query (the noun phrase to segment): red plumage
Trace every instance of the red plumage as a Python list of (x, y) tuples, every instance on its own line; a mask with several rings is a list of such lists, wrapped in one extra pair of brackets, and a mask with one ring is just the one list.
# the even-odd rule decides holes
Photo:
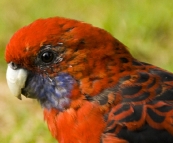
[(95, 143), (99, 142), (108, 143), (151, 143), (155, 142), (160, 143), (169, 143), (173, 142), (173, 128), (172, 124), (173, 118), (173, 74), (167, 71), (157, 67), (137, 60), (129, 53), (126, 47), (107, 32), (101, 29), (97, 28), (85, 23), (69, 19), (56, 17), (54, 18), (42, 19), (38, 20), (16, 32), (7, 46), (6, 51), (6, 60), (9, 65), (14, 71), (22, 69), (27, 72), (27, 76), (25, 84), (20, 88), (20, 92), (26, 97), (35, 98), (40, 102), (44, 109), (44, 117), (53, 136), (61, 143)]

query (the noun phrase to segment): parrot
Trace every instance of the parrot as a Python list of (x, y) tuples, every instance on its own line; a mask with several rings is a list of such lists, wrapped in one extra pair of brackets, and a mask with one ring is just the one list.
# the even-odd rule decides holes
[(105, 30), (84, 22), (72, 19), (60, 17), (50, 17), (48, 18), (41, 18), (36, 20), (30, 24), (18, 30), (10, 39), (5, 51), (5, 58), (7, 65), (6, 80), (12, 95), (21, 100), (23, 95), (27, 98), (36, 99), (43, 109), (44, 119), (53, 137), (60, 143), (173, 143), (173, 73), (148, 63), (143, 62), (133, 57), (126, 46)]

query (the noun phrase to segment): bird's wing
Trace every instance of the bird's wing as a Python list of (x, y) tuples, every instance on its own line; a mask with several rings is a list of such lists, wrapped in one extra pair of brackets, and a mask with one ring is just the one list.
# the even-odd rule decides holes
[(104, 132), (107, 139), (115, 137), (115, 139), (120, 138), (128, 140), (130, 142), (136, 143), (140, 142), (145, 143), (149, 143), (154, 141), (158, 143), (167, 142), (173, 142), (173, 74), (170, 73), (161, 69), (145, 63), (136, 62), (135, 64), (139, 67), (135, 74), (126, 76), (121, 79), (114, 89), (115, 89), (115, 96), (121, 97), (121, 101), (113, 106), (108, 114), (106, 118), (107, 122), (107, 126), (105, 132)]

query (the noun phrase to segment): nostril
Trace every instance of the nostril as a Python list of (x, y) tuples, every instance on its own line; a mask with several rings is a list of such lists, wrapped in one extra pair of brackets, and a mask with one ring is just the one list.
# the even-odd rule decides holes
[(17, 70), (19, 66), (20, 65), (18, 65), (13, 62), (11, 62), (10, 65), (13, 70)]

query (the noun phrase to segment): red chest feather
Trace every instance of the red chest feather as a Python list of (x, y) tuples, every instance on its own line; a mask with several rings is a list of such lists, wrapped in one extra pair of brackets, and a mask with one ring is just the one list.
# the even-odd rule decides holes
[(88, 102), (85, 102), (82, 107), (77, 110), (75, 110), (71, 108), (63, 112), (59, 112), (55, 109), (48, 110), (44, 109), (44, 117), (48, 124), (48, 126), (53, 136), (61, 143), (95, 143), (100, 142), (101, 135), (105, 127), (105, 124), (102, 113), (101, 114), (100, 108), (93, 104)]

